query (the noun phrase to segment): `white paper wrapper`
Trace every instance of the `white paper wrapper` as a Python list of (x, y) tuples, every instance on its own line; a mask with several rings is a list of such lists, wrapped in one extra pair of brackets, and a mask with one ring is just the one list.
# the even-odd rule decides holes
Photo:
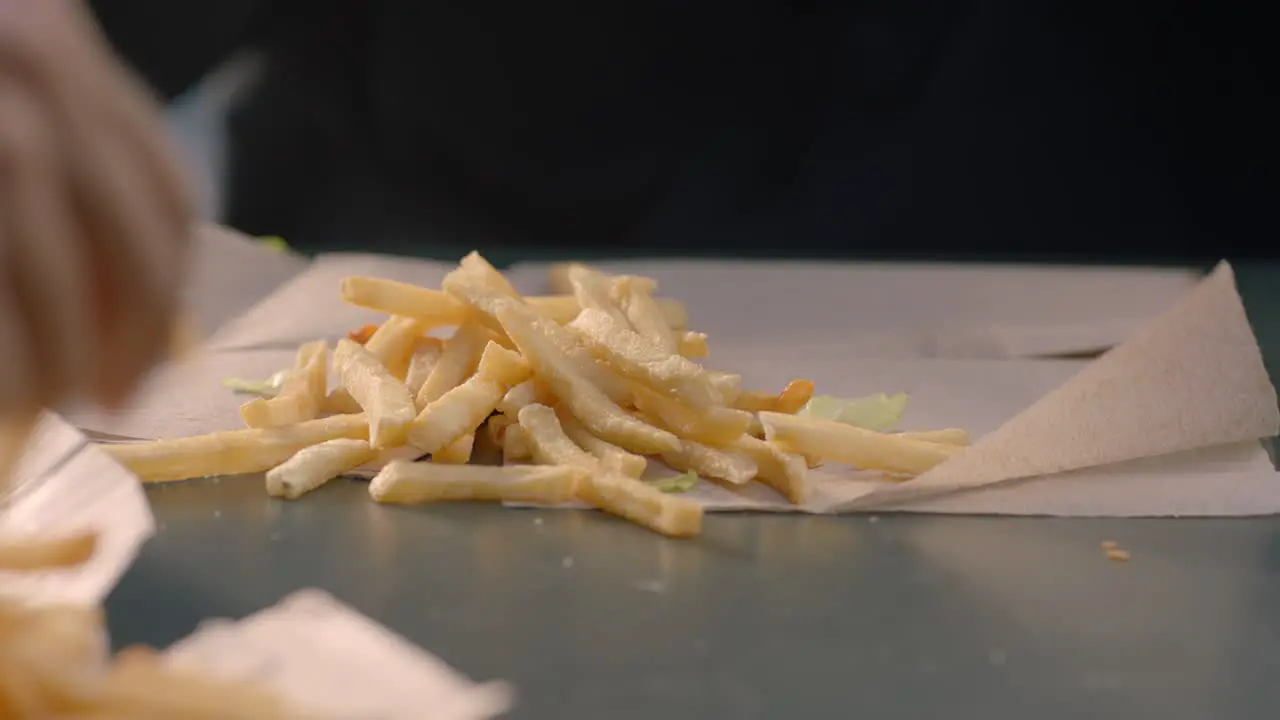
[(277, 605), (239, 621), (211, 620), (167, 650), (167, 661), (229, 679), (250, 679), (263, 683), (295, 702), (300, 710), (336, 720), (419, 720), (426, 717), (442, 720), (481, 720), (494, 717), (509, 709), (513, 701), (513, 690), (503, 682), (474, 683), (440, 660), (318, 590), (304, 590), (291, 595)]
[(309, 260), (301, 256), (277, 252), (263, 246), (247, 236), (224, 227), (215, 225), (202, 225), (196, 232), (190, 260), (188, 281), (183, 286), (183, 308), (202, 337), (208, 337), (230, 320), (242, 314), (281, 285), (306, 269)]
[(34, 572), (0, 572), (0, 595), (35, 602), (65, 602), (95, 604), (101, 602), (114, 587), (135, 558), (143, 542), (154, 533), (154, 521), (142, 489), (135, 476), (122, 468), (71, 426), (52, 414), (43, 415), (19, 464), (17, 489), (0, 510), (0, 537), (65, 536), (92, 529), (98, 533), (99, 543), (93, 559), (79, 568)]
[[(792, 507), (763, 485), (731, 490), (704, 483), (690, 493), (712, 510), (838, 512), (862, 509), (1005, 514), (1118, 516), (1169, 515), (1253, 515), (1280, 512), (1280, 479), (1257, 439), (1274, 435), (1280, 422), (1274, 394), (1227, 265), (1223, 265), (1160, 317), (1098, 361), (878, 358), (861, 353), (865, 339), (780, 340), (772, 336), (720, 341), (713, 335), (710, 367), (742, 373), (747, 387), (775, 390), (796, 377), (813, 379), (822, 394), (850, 397), (877, 392), (909, 392), (912, 398), (902, 430), (962, 427), (980, 440), (964, 455), (911, 482), (887, 485), (874, 476), (829, 467), (812, 473), (812, 500), (803, 507)], [(239, 428), (238, 407), (244, 400), (219, 385), (221, 377), (265, 377), (293, 362), (290, 351), (212, 352), (192, 362), (160, 373), (129, 412), (113, 417), (76, 417), (77, 423), (96, 434), (140, 438), (174, 437)], [(1020, 479), (1026, 481), (992, 490), (973, 489)], [(804, 316), (804, 309), (793, 305), (789, 315)]]

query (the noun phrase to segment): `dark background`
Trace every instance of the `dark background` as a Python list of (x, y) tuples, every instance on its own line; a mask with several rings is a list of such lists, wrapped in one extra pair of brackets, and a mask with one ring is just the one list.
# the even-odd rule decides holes
[(1262, 37), (1271, 27), (1243, 3), (1085, 3), (1003, 0), (820, 2), (658, 0), (441, 3), (409, 0), (233, 0), (180, 4), (154, 0), (101, 0), (92, 3), (119, 51), (170, 99), (239, 49), (264, 51), (267, 69), (232, 111), (228, 223), (250, 232), (282, 235), (302, 250), (363, 249), (446, 256), (471, 247), (509, 255), (735, 255), (1171, 262), (1275, 256), (1275, 220), (1269, 211), (1274, 53)]

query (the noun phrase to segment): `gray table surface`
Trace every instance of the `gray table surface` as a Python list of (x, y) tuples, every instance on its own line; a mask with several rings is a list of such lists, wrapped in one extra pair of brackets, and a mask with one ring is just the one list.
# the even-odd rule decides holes
[[(242, 617), (301, 587), (321, 587), (445, 659), (475, 679), (510, 679), (521, 692), (514, 718), (968, 718), (1011, 719), (1124, 718), (1272, 720), (1280, 707), (1280, 519), (1196, 520), (1068, 520), (900, 516), (808, 517), (712, 516), (700, 541), (671, 541), (596, 514), (457, 506), (406, 510), (375, 506), (360, 483), (340, 482), (298, 503), (272, 502), (250, 478), (153, 487), (149, 492), (160, 529), (107, 604), (115, 642), (167, 645), (208, 616)], [(1273, 369), (1280, 354), (1280, 266), (1238, 267), (1243, 295)], [(1109, 539), (1134, 553), (1130, 563), (1108, 563), (1098, 547)]]

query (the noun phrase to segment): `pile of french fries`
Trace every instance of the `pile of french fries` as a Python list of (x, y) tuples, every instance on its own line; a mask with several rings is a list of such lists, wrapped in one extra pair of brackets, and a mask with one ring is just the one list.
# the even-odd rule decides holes
[[(59, 718), (130, 720), (278, 720), (303, 718), (271, 691), (249, 683), (222, 680), (168, 667), (154, 649), (139, 646), (126, 649), (111, 657), (101, 609), (77, 605), (36, 606), (0, 597), (0, 718), (7, 720), (49, 720)], [(90, 559), (97, 542), (94, 534), (78, 534), (67, 538), (0, 539), (0, 571), (35, 571), (74, 567)]]
[[(525, 299), (479, 254), (471, 253), (434, 290), (372, 277), (345, 277), (339, 290), (347, 303), (388, 314), (383, 324), (329, 345), (323, 340), (302, 345), (276, 396), (248, 401), (240, 410), (245, 429), (181, 439), (107, 445), (107, 451), (146, 482), (266, 472), (266, 491), (277, 497), (294, 499), (358, 468), (379, 464), (369, 492), (377, 502), (405, 504), (463, 500), (555, 505), (576, 499), (670, 537), (698, 535), (704, 509), (695, 501), (645, 480), (651, 458), (677, 472), (733, 487), (762, 482), (796, 505), (807, 500), (809, 467), (834, 461), (899, 477), (917, 476), (962, 450), (967, 438), (964, 432), (883, 433), (796, 414), (814, 394), (813, 382), (797, 379), (776, 395), (742, 388), (741, 376), (711, 369), (698, 362), (709, 354), (706, 335), (687, 330), (686, 312), (678, 302), (656, 298), (657, 282), (640, 276), (611, 276), (577, 263), (560, 268), (552, 279), (563, 295)], [(432, 336), (449, 327), (456, 328), (446, 340)], [(330, 364), (339, 384), (326, 387)]]

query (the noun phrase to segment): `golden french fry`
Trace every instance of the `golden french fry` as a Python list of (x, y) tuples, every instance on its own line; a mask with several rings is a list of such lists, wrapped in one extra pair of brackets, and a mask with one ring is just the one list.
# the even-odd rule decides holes
[(356, 400), (343, 388), (339, 387), (331, 390), (323, 401), (321, 408), (322, 413), (327, 415), (360, 414), (364, 411)]
[(645, 385), (660, 392), (677, 394), (684, 401), (698, 408), (712, 407), (721, 403), (723, 396), (706, 371), (700, 366), (684, 357), (665, 350), (657, 344), (618, 323), (609, 314), (587, 307), (568, 327), (576, 331), (591, 353), (607, 362), (625, 377)]
[(648, 462), (645, 457), (627, 451), (596, 436), (568, 412), (562, 409), (557, 414), (562, 430), (572, 442), (599, 460), (604, 468), (610, 468), (630, 477), (639, 477), (647, 470)]
[(459, 269), (464, 272), (476, 274), (487, 278), (487, 282), (490, 287), (504, 297), (521, 300), (521, 296), (505, 277), (477, 251), (471, 251), (459, 261)]
[(0, 538), (0, 570), (34, 570), (64, 568), (82, 565), (90, 559), (96, 550), (98, 538), (95, 532), (80, 532), (73, 535), (61, 537)]
[(442, 357), (444, 342), (438, 338), (430, 337), (418, 337), (415, 342), (405, 379), (406, 386), (416, 397)]
[(425, 407), (410, 424), (408, 430), (408, 442), (423, 452), (434, 454), (464, 435), (475, 432), (494, 410), (506, 390), (505, 386), (480, 374), (476, 374)]
[(680, 450), (663, 453), (661, 457), (666, 464), (676, 470), (693, 472), (702, 477), (717, 479), (736, 485), (746, 484), (756, 477), (758, 471), (757, 464), (753, 458), (745, 453), (732, 450), (721, 450), (688, 440), (682, 440)]
[(431, 460), (436, 463), (443, 464), (453, 464), (462, 465), (470, 461), (477, 435), (473, 432), (463, 435), (431, 455)]
[(324, 340), (304, 344), (298, 350), (294, 367), (287, 375), (277, 395), (271, 398), (255, 398), (242, 405), (239, 412), (243, 422), (249, 428), (268, 428), (295, 424), (316, 418), (320, 413), (326, 401), (328, 348)]
[(784, 452), (774, 444), (749, 436), (744, 436), (733, 443), (732, 448), (746, 454), (754, 460), (757, 466), (757, 473), (755, 479), (775, 489), (789, 501), (795, 505), (803, 504), (808, 496), (808, 474), (805, 459), (801, 456)]
[(505, 415), (515, 418), (521, 408), (531, 404), (542, 402), (541, 392), (534, 380), (527, 380), (511, 387), (498, 404), (497, 410)]
[(893, 433), (897, 437), (949, 445), (966, 446), (970, 444), (970, 440), (968, 432), (962, 429), (954, 428), (948, 428), (931, 431), (918, 431)]
[(716, 387), (720, 394), (723, 404), (731, 406), (742, 391), (741, 384), (742, 379), (740, 375), (718, 371), (708, 371), (712, 384)]
[(677, 350), (679, 354), (687, 358), (696, 359), (702, 359), (709, 356), (709, 348), (706, 334), (698, 332), (686, 331), (677, 336)]
[(366, 440), (343, 438), (338, 438), (302, 449), (286, 461), (266, 473), (265, 484), (268, 495), (288, 499), (296, 499), (320, 487), (329, 481), (375, 459), (377, 453)]
[(836, 422), (780, 413), (765, 412), (759, 414), (767, 439), (786, 451), (848, 464), (861, 469), (878, 470), (905, 475), (919, 475), (962, 451), (962, 447), (929, 442), (875, 432)]
[(463, 322), (467, 313), (466, 306), (444, 292), (424, 288), (409, 284), (378, 278), (356, 276), (344, 278), (341, 282), (341, 297), (346, 303), (387, 314), (417, 318), (428, 329), (441, 326), (457, 325)]
[(348, 339), (341, 339), (334, 352), (333, 364), (343, 387), (356, 401), (364, 411), (368, 419), (371, 445), (374, 449), (382, 449), (402, 444), (417, 413), (415, 402), (404, 383), (397, 379), (364, 347)]
[(599, 472), (587, 474), (577, 487), (577, 497), (596, 508), (617, 516), (669, 537), (689, 537), (698, 535), (701, 531), (703, 512), (702, 506), (691, 500), (662, 492), (642, 481), (614, 473)]
[(814, 392), (814, 384), (807, 380), (792, 380), (779, 395), (771, 395), (757, 391), (742, 391), (732, 403), (736, 409), (752, 412), (777, 412), (795, 414), (808, 403)]
[(364, 415), (338, 415), (284, 427), (238, 430), (184, 438), (131, 443), (114, 443), (102, 445), (102, 449), (145, 482), (164, 482), (211, 476), (248, 474), (266, 471), (284, 462), (304, 448), (337, 438), (368, 439), (368, 421)]
[(524, 429), (534, 461), (545, 465), (568, 465), (595, 471), (601, 466), (599, 460), (578, 446), (565, 434), (553, 409), (542, 404), (532, 404), (520, 409), (518, 416), (519, 426)]
[(515, 386), (528, 380), (532, 374), (532, 370), (530, 366), (519, 353), (505, 348), (495, 342), (490, 342), (483, 352), (477, 367), (478, 373), (507, 387)]
[(567, 466), (509, 466), (445, 465), (428, 462), (413, 462), (395, 461), (383, 468), (371, 482), (369, 491), (372, 498), (380, 503), (413, 504), (447, 501), (486, 501), (558, 504), (572, 500), (577, 487), (588, 474), (584, 469)]
[(544, 330), (549, 323), (522, 306), (512, 302), (497, 307), (497, 316), (507, 333), (547, 387), (573, 414), (597, 436), (631, 451), (643, 454), (657, 453), (678, 448), (678, 439), (670, 433), (651, 426), (629, 415), (578, 372), (573, 362), (555, 346)]
[(465, 435), (476, 431), (493, 412), (507, 391), (507, 380), (523, 381), (528, 375), (529, 366), (516, 354), (491, 341), (485, 349), (479, 362), (477, 373), (460, 385), (450, 390), (438, 399), (426, 405), (409, 426), (408, 442), (423, 452), (434, 454)]
[(620, 327), (631, 332), (632, 328), (627, 317), (612, 299), (613, 281), (609, 276), (579, 264), (572, 264), (568, 270), (568, 277), (574, 296), (583, 312), (589, 310), (604, 315)]
[(502, 287), (506, 280), (490, 268), (486, 270), (484, 265), (474, 265), (472, 269), (460, 268), (448, 274), (441, 283), (445, 290), (467, 302), (490, 319), (514, 342), (497, 316), (498, 307), (510, 305), (517, 306), (523, 317), (536, 324), (537, 330), (558, 353), (564, 356), (563, 362), (572, 367), (576, 373), (601, 391), (615, 404), (627, 405), (631, 400), (628, 384), (610, 368), (596, 361), (573, 333), (532, 308), (505, 294)]
[(645, 387), (635, 386), (636, 409), (679, 437), (715, 446), (722, 446), (732, 443), (747, 432), (751, 425), (753, 416), (749, 413), (731, 408), (713, 407), (698, 411), (685, 406), (675, 398), (655, 392)]
[(502, 451), (504, 464), (515, 464), (532, 461), (533, 457), (530, 439), (524, 428), (517, 423), (509, 425), (503, 433)]
[(420, 319), (404, 316), (392, 316), (383, 323), (363, 345), (396, 379), (405, 380), (416, 342), (429, 328)]
[[(677, 354), (680, 349), (679, 341), (659, 306), (652, 296), (657, 284), (652, 279), (633, 276), (621, 276), (613, 279), (612, 292), (623, 314), (635, 331), (666, 354)], [(705, 349), (705, 334), (703, 337)]]
[(455, 331), (454, 335), (444, 342), (441, 356), (417, 394), (416, 401), (418, 407), (423, 408), (460, 384), (475, 372), (482, 354), (492, 337), (490, 332), (472, 315)]
[[(525, 296), (524, 300), (532, 308), (551, 321), (561, 325), (571, 322), (581, 310), (576, 298), (570, 294), (547, 296)], [(687, 310), (681, 302), (668, 298), (655, 299), (662, 315), (674, 331), (683, 331), (687, 324)]]

